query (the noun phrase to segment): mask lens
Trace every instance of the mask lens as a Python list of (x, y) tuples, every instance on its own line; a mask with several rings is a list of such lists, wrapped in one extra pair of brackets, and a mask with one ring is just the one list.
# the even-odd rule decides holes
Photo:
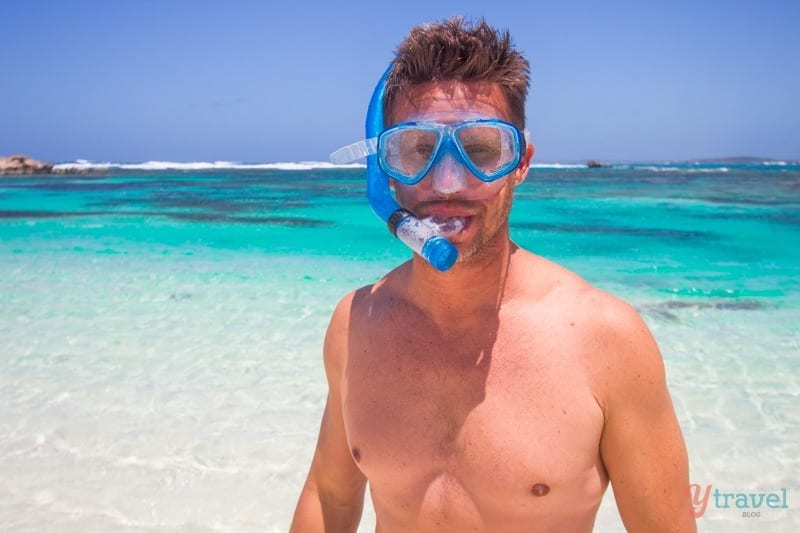
[(516, 164), (517, 150), (516, 134), (514, 130), (502, 124), (472, 124), (459, 128), (456, 132), (457, 140), (462, 150), (463, 155), (468, 158), (474, 167), (483, 174), (485, 178), (495, 178), (499, 174), (506, 172)]
[(435, 129), (413, 128), (400, 128), (392, 130), (388, 130), (380, 137), (380, 148), (382, 163), (386, 172), (396, 179), (406, 182), (416, 182), (426, 170), (426, 168), (435, 154), (439, 140), (439, 133)]

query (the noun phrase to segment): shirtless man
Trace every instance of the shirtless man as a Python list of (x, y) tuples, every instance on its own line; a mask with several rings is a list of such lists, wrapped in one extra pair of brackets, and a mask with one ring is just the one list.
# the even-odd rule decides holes
[[(433, 163), (410, 171), (407, 159), (391, 170), (397, 202), (421, 219), (428, 217), (443, 224), (445, 237), (458, 248), (458, 263), (442, 273), (417, 255), (376, 283), (347, 295), (335, 309), (323, 346), (329, 392), (311, 468), (295, 512), (292, 532), (355, 531), (361, 516), (365, 487), (369, 483), (379, 532), (590, 532), (609, 480), (625, 527), (635, 532), (696, 531), (689, 492), (687, 454), (667, 388), (661, 355), (645, 324), (631, 306), (595, 288), (568, 270), (519, 248), (510, 240), (508, 218), (515, 186), (525, 180), (534, 149), (513, 131), (524, 126), (524, 102), (528, 84), (528, 63), (507, 38), (482, 22), (472, 26), (455, 19), (415, 28), (397, 50), (384, 104), (386, 126), (401, 124), (419, 134), (419, 121), (444, 131), (451, 143), (423, 149), (417, 142), (413, 155)], [(471, 139), (487, 132), (512, 139), (514, 166), (499, 178), (483, 165)], [(401, 181), (419, 169), (425, 174), (412, 186)], [(381, 162), (388, 169), (393, 157), (413, 157), (402, 151)], [(406, 146), (414, 137), (405, 137), (397, 146)]]

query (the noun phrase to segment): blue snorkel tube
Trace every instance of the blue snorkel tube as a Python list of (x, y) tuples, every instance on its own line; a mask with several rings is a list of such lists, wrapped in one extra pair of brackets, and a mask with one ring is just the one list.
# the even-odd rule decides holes
[[(388, 176), (379, 167), (377, 154), (367, 155), (367, 197), (375, 213), (386, 222), (392, 233), (439, 271), (447, 271), (457, 260), (458, 252), (454, 245), (437, 234), (409, 211), (401, 207), (391, 194)], [(391, 65), (383, 75), (373, 91), (366, 118), (366, 139), (377, 138), (384, 129), (383, 105), (387, 80), (391, 69)]]

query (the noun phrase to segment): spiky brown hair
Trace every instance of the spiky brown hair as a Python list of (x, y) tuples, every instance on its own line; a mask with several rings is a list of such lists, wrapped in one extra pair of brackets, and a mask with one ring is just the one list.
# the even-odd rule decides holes
[(398, 96), (414, 86), (434, 82), (486, 82), (498, 84), (506, 98), (509, 109), (511, 121), (521, 128), (525, 126), (525, 102), (529, 85), (529, 63), (522, 54), (515, 49), (508, 31), (498, 31), (487, 24), (483, 18), (473, 24), (457, 16), (434, 24), (424, 24), (413, 28), (397, 48), (391, 72), (388, 78), (384, 100), (384, 115), (389, 121), (393, 104)]

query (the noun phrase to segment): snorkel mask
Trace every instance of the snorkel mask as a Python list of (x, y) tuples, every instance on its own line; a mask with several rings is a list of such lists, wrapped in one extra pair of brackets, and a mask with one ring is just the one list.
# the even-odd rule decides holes
[(413, 185), (420, 182), (427, 174), (447, 165), (458, 187), (470, 180), (475, 181), (480, 188), (491, 191), (495, 182), (513, 171), (518, 165), (525, 148), (525, 137), (514, 124), (494, 119), (472, 118), (449, 124), (430, 122), (411, 122), (399, 124), (384, 130), (383, 104), (387, 80), (392, 67), (390, 66), (383, 75), (373, 91), (366, 118), (366, 140), (339, 149), (330, 156), (332, 162), (339, 164), (352, 162), (367, 157), (367, 196), (374, 211), (386, 223), (393, 234), (438, 270), (446, 271), (457, 261), (458, 250), (441, 235), (461, 230), (465, 221), (456, 218), (447, 220), (427, 219), (421, 220), (398, 204), (391, 192), (389, 177), (405, 185)]

